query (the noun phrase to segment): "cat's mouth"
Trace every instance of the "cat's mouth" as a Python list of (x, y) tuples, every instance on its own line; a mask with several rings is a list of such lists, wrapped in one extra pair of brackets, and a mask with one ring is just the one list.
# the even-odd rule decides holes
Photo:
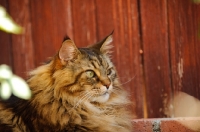
[(109, 94), (107, 90), (106, 92), (105, 92), (100, 96), (104, 96), (108, 94)]
[(102, 97), (109, 95), (110, 94), (110, 90), (108, 89), (105, 90), (98, 94), (100, 95), (97, 96), (104, 96)]
[(91, 101), (94, 102), (104, 103), (109, 100), (111, 91), (112, 91), (112, 85), (110, 85), (109, 88), (107, 88), (104, 86), (100, 87), (101, 90), (97, 93), (96, 94), (92, 99)]
[(107, 90), (103, 95), (108, 94), (109, 94)]
[(103, 93), (98, 95), (99, 96), (93, 97), (92, 102), (97, 102), (102, 103), (106, 102), (109, 98), (110, 96), (108, 91), (107, 91)]

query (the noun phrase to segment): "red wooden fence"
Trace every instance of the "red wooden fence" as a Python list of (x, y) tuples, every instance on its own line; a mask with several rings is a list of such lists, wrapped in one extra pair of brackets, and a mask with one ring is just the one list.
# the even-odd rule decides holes
[(166, 98), (172, 98), (174, 91), (178, 90), (183, 91), (200, 99), (200, 55), (197, 53), (200, 48), (200, 40), (198, 36), (200, 21), (200, 5), (192, 3), (192, 0), (41, 0), (0, 0), (0, 5), (4, 6), (17, 23), (24, 27), (24, 34), (20, 35), (11, 35), (0, 31), (0, 64), (4, 63), (10, 65), (16, 74), (26, 78), (26, 72), (38, 66), (49, 57), (55, 54), (62, 42), (63, 37), (67, 34), (72, 38), (79, 47), (94, 43), (110, 33), (114, 29), (114, 46), (113, 60), (116, 66), (120, 76), (124, 87), (130, 92), (132, 100), (136, 105), (131, 109), (136, 112), (138, 118), (149, 117), (164, 117), (164, 111)]

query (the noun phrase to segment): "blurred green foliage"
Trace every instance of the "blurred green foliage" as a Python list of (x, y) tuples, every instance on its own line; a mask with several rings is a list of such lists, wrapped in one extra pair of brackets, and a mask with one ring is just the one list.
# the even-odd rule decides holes
[(200, 0), (193, 0), (194, 3), (200, 3)]
[(13, 74), (9, 66), (2, 64), (4, 65), (0, 65), (0, 97), (5, 100), (7, 99), (13, 94), (18, 97), (24, 99), (30, 99), (31, 97), (31, 92), (28, 85), (27, 84), (23, 79)]
[(12, 19), (8, 14), (5, 9), (5, 7), (4, 9), (1, 5), (0, 8), (0, 30), (2, 30), (9, 33), (19, 34), (22, 33), (22, 27), (21, 27), (15, 23)]
[[(20, 98), (25, 99), (30, 99), (31, 97), (31, 92), (29, 88), (27, 83), (21, 78), (13, 74), (9, 66), (2, 64), (4, 65), (0, 65), (0, 98), (5, 100), (9, 98), (12, 94)], [(15, 23), (2, 6), (0, 6), (0, 30), (2, 30), (8, 33), (18, 34), (22, 33), (22, 27), (21, 27)]]

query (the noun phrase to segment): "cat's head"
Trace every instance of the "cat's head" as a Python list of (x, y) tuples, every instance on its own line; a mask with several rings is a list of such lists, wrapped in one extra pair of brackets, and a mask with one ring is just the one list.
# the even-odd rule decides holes
[(56, 63), (60, 62), (57, 69), (54, 74), (56, 90), (57, 96), (62, 96), (63, 99), (63, 94), (67, 92), (68, 95), (78, 96), (80, 98), (93, 102), (104, 103), (109, 99), (117, 80), (116, 76), (116, 72), (112, 62), (110, 60), (110, 54), (112, 46), (111, 44), (112, 40), (112, 34), (105, 38), (101, 41), (93, 45), (89, 46), (85, 48), (77, 48), (75, 44), (72, 40), (68, 38), (64, 40), (60, 49), (58, 53), (58, 59)]
[(39, 67), (31, 72), (30, 73), (31, 76), (28, 82), (36, 98), (42, 98), (45, 94), (45, 98), (42, 99), (45, 104), (54, 100), (59, 100), (66, 101), (72, 104), (73, 102), (77, 105), (80, 103), (87, 101), (91, 102), (104, 103), (110, 100), (118, 94), (123, 94), (120, 91), (119, 82), (117, 78), (117, 74), (114, 66), (110, 58), (111, 51), (112, 45), (111, 46), (112, 38), (112, 34), (103, 39), (103, 40), (93, 45), (89, 46), (85, 48), (77, 48), (75, 44), (72, 40), (68, 38), (64, 40), (61, 47), (56, 55), (52, 59), (48, 64)]

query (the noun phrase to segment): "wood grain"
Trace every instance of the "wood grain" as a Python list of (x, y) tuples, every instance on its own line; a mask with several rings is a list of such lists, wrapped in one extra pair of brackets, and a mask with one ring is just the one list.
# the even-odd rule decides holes
[[(121, 79), (122, 77), (122, 84), (126, 84), (123, 86), (128, 90), (130, 91), (132, 100), (135, 104), (136, 108), (135, 110), (138, 117), (144, 117), (146, 109), (144, 108), (146, 107), (144, 101), (145, 101), (145, 94), (142, 76), (143, 75), (141, 67), (141, 58), (140, 49), (141, 43), (139, 23), (138, 5), (137, 1), (120, 1), (115, 3), (115, 12), (117, 17), (115, 17), (115, 25), (117, 29), (118, 35), (116, 36), (118, 45), (116, 45), (117, 51), (118, 51), (117, 58), (117, 64), (120, 76)], [(139, 102), (143, 102), (144, 103), (137, 103)]]
[[(13, 57), (11, 46), (12, 48), (11, 35), (2, 31), (0, 31), (0, 57), (1, 55), (0, 60), (0, 64), (6, 64), (10, 66), (12, 69), (13, 67), (13, 63), (12, 61)], [(4, 7), (6, 9), (8, 9), (8, 4), (7, 0), (0, 0), (0, 5)]]
[(36, 1), (30, 1), (31, 12), (32, 28), (32, 32), (34, 47), (35, 58), (35, 62), (36, 66), (41, 65), (41, 63), (48, 59), (47, 58), (52, 56), (57, 52), (61, 45), (64, 37), (67, 35), (71, 37), (73, 37), (72, 23), (71, 14), (71, 1), (69, 0), (55, 1), (43, 0), (42, 2), (38, 0), (34, 0)]
[(141, 23), (142, 41), (144, 56), (143, 56), (145, 84), (146, 88), (147, 103), (148, 115), (149, 118), (158, 117), (162, 117), (164, 116), (164, 112), (163, 112), (165, 97), (171, 97), (171, 86), (170, 73), (169, 54), (168, 31), (167, 8), (167, 1), (165, 0), (159, 1), (161, 0), (141, 0), (140, 3)]
[(95, 1), (87, 0), (82, 1), (78, 0), (73, 0), (72, 3), (72, 16), (73, 26), (74, 36), (74, 40), (77, 46), (81, 47), (85, 47), (94, 43), (96, 43), (97, 39), (96, 34), (97, 34), (96, 29), (96, 12)]
[(178, 91), (180, 90), (185, 92), (199, 99), (200, 99), (200, 89), (199, 91), (200, 85), (200, 57), (198, 49), (200, 49), (200, 40), (198, 36), (200, 19), (200, 14), (198, 13), (200, 10), (200, 5), (196, 5), (190, 1), (172, 0), (173, 1), (169, 1), (168, 5), (169, 15), (169, 27), (170, 39), (170, 43), (171, 59), (170, 57), (172, 67), (173, 89), (174, 91)]
[(29, 0), (17, 0), (15, 1), (9, 0), (9, 12), (12, 17), (15, 21), (16, 23), (23, 27), (24, 31), (23, 30), (23, 34), (17, 35), (12, 35), (11, 42), (12, 40), (12, 47), (13, 63), (13, 67), (14, 73), (24, 78), (26, 78), (27, 74), (27, 71), (29, 71), (34, 68), (34, 63), (33, 58), (34, 60), (33, 51), (32, 37), (31, 30), (30, 9), (29, 8)]

